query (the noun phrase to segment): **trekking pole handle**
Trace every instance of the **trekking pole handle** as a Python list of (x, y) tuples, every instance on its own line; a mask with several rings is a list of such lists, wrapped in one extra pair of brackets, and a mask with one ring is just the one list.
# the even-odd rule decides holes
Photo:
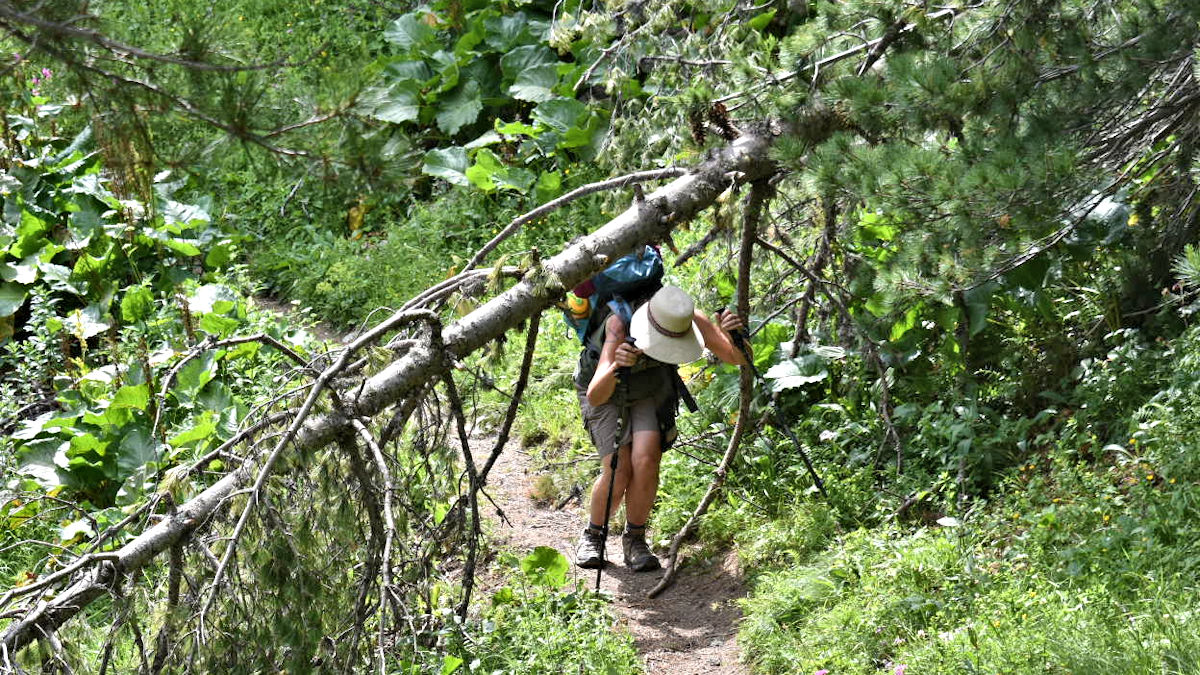
[[(757, 370), (754, 366), (754, 362), (749, 350), (749, 346), (747, 340), (747, 336), (744, 329), (727, 330), (728, 331), (735, 345), (743, 355), (757, 378)], [(725, 307), (719, 307), (714, 314), (717, 319), (719, 326), (721, 314), (728, 311)]]
[[(627, 366), (623, 366), (618, 369), (618, 374), (617, 376), (619, 380), (626, 380), (631, 372), (631, 367)], [(623, 342), (631, 347), (636, 348), (636, 339), (632, 336), (627, 336)]]
[[(733, 330), (728, 330), (736, 346), (745, 353), (746, 350), (746, 337), (743, 329), (735, 329)], [(714, 317), (718, 319), (718, 326), (720, 323), (720, 318), (721, 314), (730, 311), (723, 307), (719, 307), (714, 313)]]

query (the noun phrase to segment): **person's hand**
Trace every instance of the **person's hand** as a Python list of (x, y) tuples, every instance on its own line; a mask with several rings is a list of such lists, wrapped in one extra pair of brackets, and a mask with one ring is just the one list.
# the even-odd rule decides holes
[(617, 348), (615, 353), (614, 360), (618, 367), (632, 367), (643, 352), (627, 342), (622, 342)]
[(724, 310), (717, 317), (722, 329), (732, 334), (736, 331), (742, 330), (745, 326), (742, 318), (732, 311)]

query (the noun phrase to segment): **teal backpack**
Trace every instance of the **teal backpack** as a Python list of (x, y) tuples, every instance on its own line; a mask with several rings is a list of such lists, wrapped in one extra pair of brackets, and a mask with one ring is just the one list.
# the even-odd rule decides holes
[[(586, 390), (595, 372), (604, 340), (606, 322), (612, 314), (619, 316), (628, 329), (634, 311), (662, 287), (664, 268), (662, 257), (657, 248), (647, 245), (640, 251), (624, 256), (574, 290), (575, 295), (590, 299), (591, 309), (586, 318), (578, 319), (565, 312), (566, 320), (575, 332), (583, 347), (575, 373), (575, 385)], [(658, 364), (670, 367), (674, 386), (679, 397), (693, 413), (699, 408), (679, 376), (675, 366), (667, 364)]]

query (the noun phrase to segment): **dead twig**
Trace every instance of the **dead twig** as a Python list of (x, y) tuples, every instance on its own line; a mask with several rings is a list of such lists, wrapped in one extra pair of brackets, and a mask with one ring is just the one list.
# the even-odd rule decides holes
[(472, 257), (464, 267), (464, 273), (472, 269), (482, 261), (484, 257), (525, 224), (582, 197), (606, 190), (618, 189), (639, 183), (670, 178), (676, 178), (687, 173), (686, 169), (679, 167), (642, 171), (583, 185), (520, 216), (512, 221), (477, 252)]

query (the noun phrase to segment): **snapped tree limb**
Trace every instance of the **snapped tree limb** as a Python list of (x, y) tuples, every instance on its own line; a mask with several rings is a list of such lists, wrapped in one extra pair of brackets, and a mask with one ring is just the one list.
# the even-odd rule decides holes
[[(690, 172), (659, 189), (557, 255), (544, 261), (543, 267), (446, 329), (441, 336), (445, 353), (423, 345), (414, 347), (366, 381), (356, 397), (345, 399), (345, 405), (354, 417), (373, 417), (421, 391), (438, 372), (447, 357), (462, 358), (552, 305), (563, 292), (606, 266), (612, 260), (649, 241), (662, 240), (677, 224), (687, 221), (714, 202), (731, 185), (765, 178), (776, 170), (766, 156), (771, 138), (746, 135), (716, 152)], [(190, 538), (228, 504), (228, 496), (246, 486), (256, 475), (254, 464), (248, 462), (182, 505), (175, 514), (161, 521), (103, 560), (77, 571), (68, 587), (51, 596), (45, 596), (0, 633), (0, 661), (13, 655), (44, 634), (52, 633), (98, 598), (115, 590), (159, 554)], [(340, 435), (352, 431), (351, 421), (337, 411), (310, 418), (296, 433), (293, 448), (310, 449), (332, 444)]]

